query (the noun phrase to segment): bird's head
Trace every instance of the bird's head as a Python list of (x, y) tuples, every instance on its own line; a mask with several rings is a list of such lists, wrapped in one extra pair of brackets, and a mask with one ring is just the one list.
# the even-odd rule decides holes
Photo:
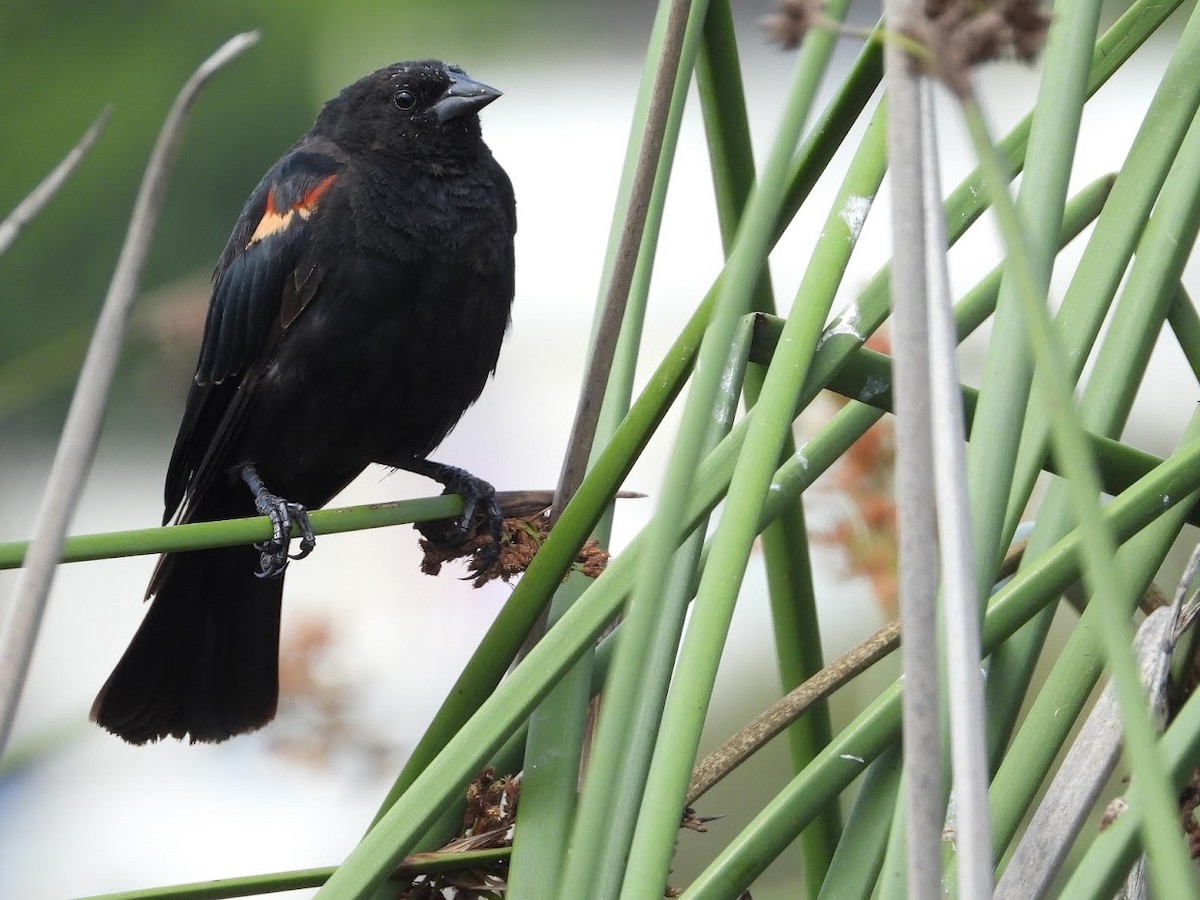
[(477, 142), (480, 132), (478, 112), (501, 95), (500, 91), (468, 77), (460, 67), (435, 60), (396, 63), (379, 70), (350, 85), (326, 104), (317, 121), (317, 128), (344, 146), (364, 146), (372, 150), (386, 152), (393, 149), (427, 147), (432, 150), (446, 150), (456, 144), (467, 146)]

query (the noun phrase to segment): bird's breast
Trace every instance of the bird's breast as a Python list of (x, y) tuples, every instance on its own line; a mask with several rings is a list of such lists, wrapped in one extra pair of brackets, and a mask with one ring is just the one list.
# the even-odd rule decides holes
[(290, 327), (263, 373), (256, 405), (262, 410), (244, 455), (253, 458), (276, 452), (292, 456), (300, 470), (319, 469), (333, 459), (355, 458), (358, 465), (429, 453), (448, 433), (481, 392), (497, 360), (511, 304), (511, 275), (428, 257), (401, 262), (373, 257), (346, 258), (323, 278), (320, 292)]

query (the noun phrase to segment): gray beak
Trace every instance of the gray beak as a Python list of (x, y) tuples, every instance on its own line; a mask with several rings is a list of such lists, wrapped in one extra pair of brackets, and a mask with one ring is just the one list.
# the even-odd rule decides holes
[(502, 95), (500, 91), (457, 72), (447, 72), (451, 80), (450, 86), (430, 108), (437, 120), (442, 123), (472, 115)]

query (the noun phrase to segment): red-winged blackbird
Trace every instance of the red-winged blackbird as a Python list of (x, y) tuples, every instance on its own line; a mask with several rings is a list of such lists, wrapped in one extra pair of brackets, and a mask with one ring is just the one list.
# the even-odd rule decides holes
[(451, 66), (433, 60), (393, 64), (352, 84), (324, 106), (312, 128), (270, 169), (251, 195), (218, 262), (199, 360), (166, 478), (164, 521), (195, 522), (262, 514), (272, 517), (275, 538), (263, 545), (167, 554), (161, 559), (146, 594), (154, 599), (141, 626), (91, 708), (94, 721), (128, 741), (139, 744), (168, 736), (213, 742), (263, 726), (277, 711), (280, 599), (293, 522), (302, 535), (297, 559), (314, 545), (305, 509), (323, 506), (372, 462), (428, 475), (465, 498), (461, 533), (478, 507), (486, 513), (498, 538), (499, 514), (491, 486), (466, 472), (425, 459), (479, 395), (497, 360), (514, 293), (515, 202), (510, 181), (481, 138), (478, 111), (501, 94)]

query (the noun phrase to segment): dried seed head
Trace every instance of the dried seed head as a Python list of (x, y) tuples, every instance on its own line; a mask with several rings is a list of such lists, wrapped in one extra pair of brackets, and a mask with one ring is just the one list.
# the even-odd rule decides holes
[(1051, 18), (1034, 0), (926, 0), (922, 14), (905, 23), (900, 29), (902, 33), (923, 45), (930, 51), (930, 59), (925, 62), (925, 71), (939, 78), (961, 98), (970, 94), (970, 69), (975, 65), (1010, 55), (1027, 62), (1033, 61), (1043, 45)]
[(780, 45), (782, 49), (789, 50), (797, 47), (809, 29), (823, 20), (823, 13), (820, 0), (781, 0), (776, 11), (762, 19), (761, 25), (771, 39)]
[[(446, 546), (424, 537), (419, 542), (425, 555), (420, 568), (428, 575), (438, 575), (444, 562), (468, 557), (468, 569), (475, 578), (474, 584), (477, 588), (496, 578), (506, 582), (527, 569), (549, 533), (549, 518), (545, 511), (528, 516), (510, 518), (503, 520), (501, 549), (494, 563), (483, 570), (492, 541), (485, 524), (481, 523), (466, 541), (457, 546)], [(597, 578), (606, 566), (609, 556), (594, 539), (589, 539), (576, 557), (574, 565), (589, 577)], [(428, 532), (430, 523), (424, 523)]]

